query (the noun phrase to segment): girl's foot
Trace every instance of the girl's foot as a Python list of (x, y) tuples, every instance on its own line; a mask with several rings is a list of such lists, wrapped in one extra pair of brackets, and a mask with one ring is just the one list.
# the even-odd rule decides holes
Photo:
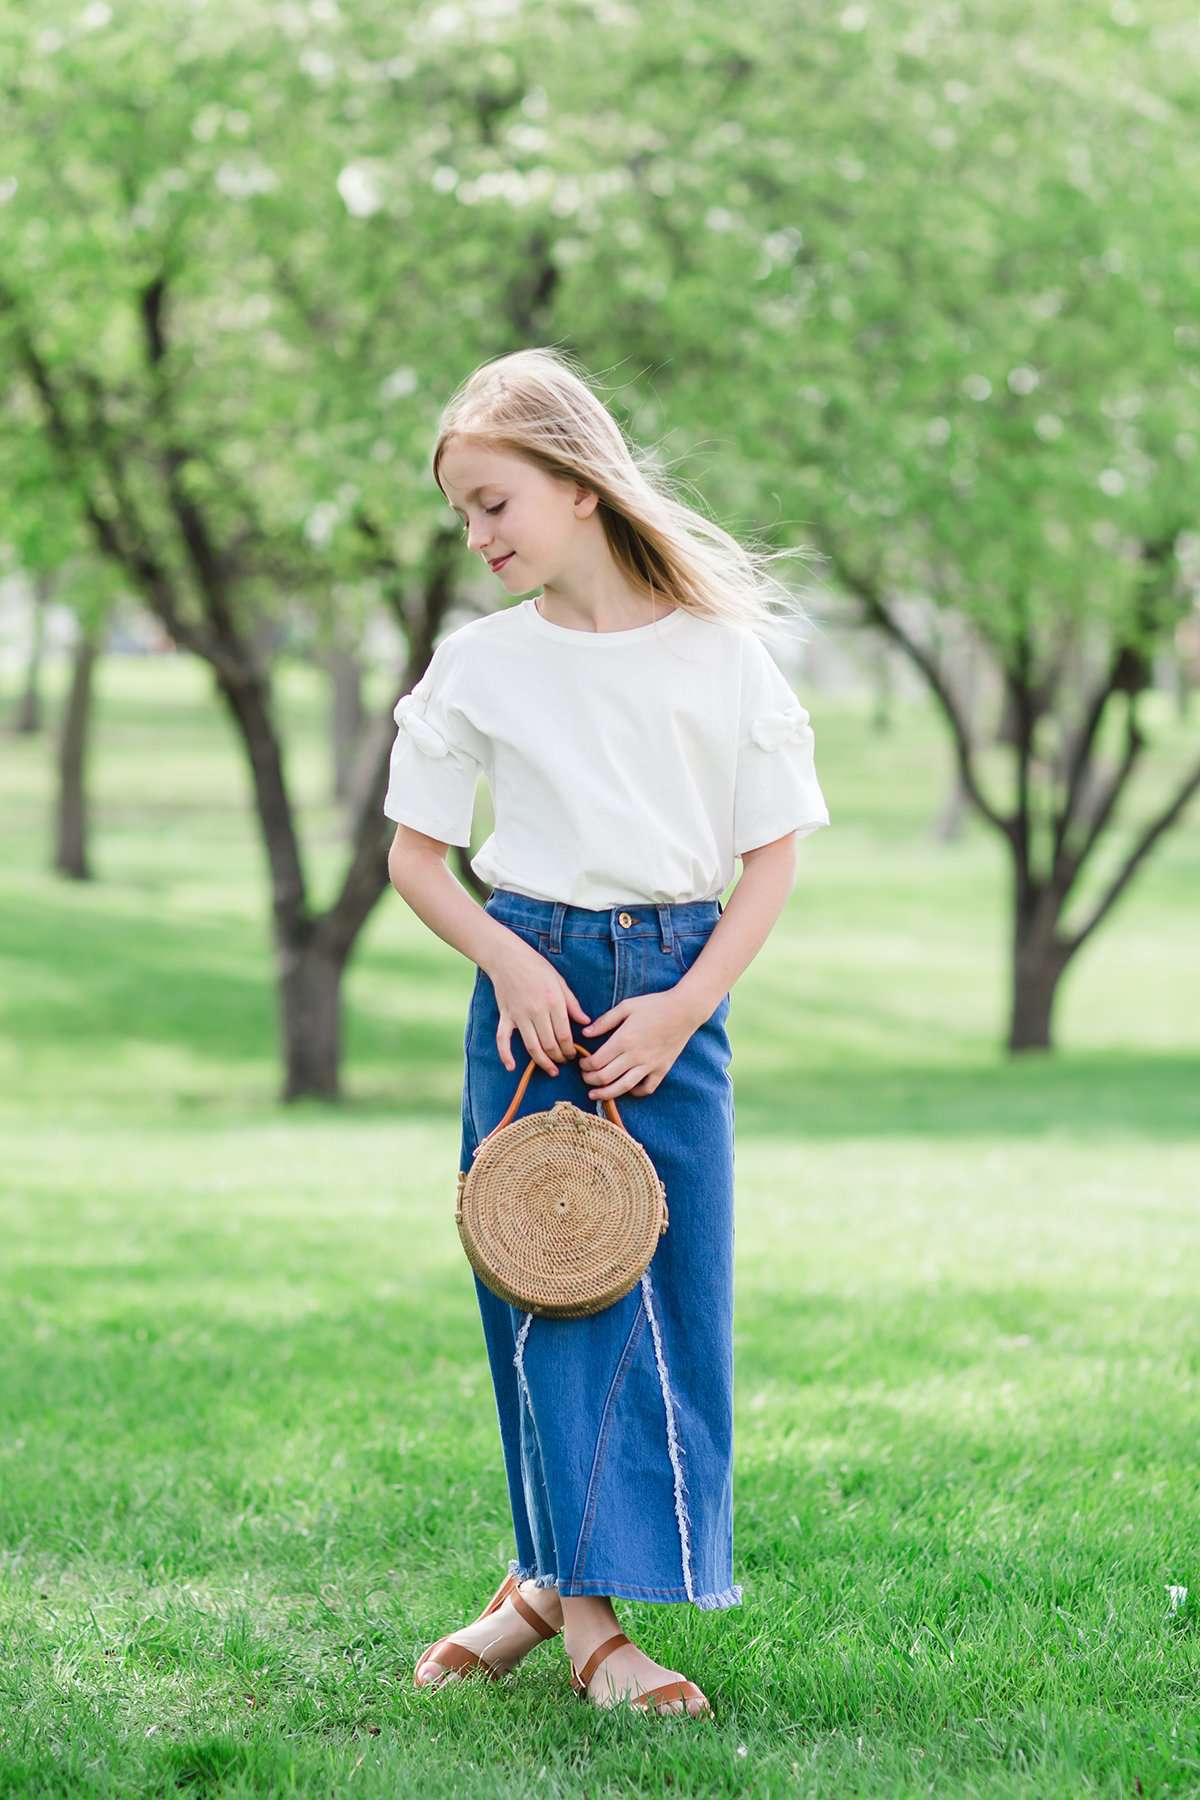
[[(483, 1658), (498, 1673), (508, 1673), (543, 1637), (518, 1611), (507, 1596), (496, 1610), (454, 1631), (449, 1640)], [(537, 1588), (531, 1579), (522, 1582), (517, 1590), (523, 1602), (538, 1614), (552, 1633), (562, 1626), (562, 1611), (557, 1588)], [(426, 1657), (414, 1677), (417, 1686), (432, 1687), (461, 1679), (466, 1671), (445, 1668), (435, 1657)]]
[[(566, 1646), (575, 1675), (582, 1678), (588, 1670), (585, 1691), (589, 1703), (605, 1708), (620, 1704), (669, 1684), (685, 1684), (688, 1691), (681, 1695), (668, 1695), (649, 1701), (642, 1710), (664, 1713), (687, 1713), (693, 1716), (711, 1716), (711, 1706), (700, 1690), (678, 1672), (659, 1664), (626, 1638), (616, 1625), (614, 1614), (611, 1630), (602, 1627), (599, 1635), (593, 1630), (577, 1642), (574, 1634)], [(589, 1662), (614, 1636), (623, 1639), (589, 1670)]]

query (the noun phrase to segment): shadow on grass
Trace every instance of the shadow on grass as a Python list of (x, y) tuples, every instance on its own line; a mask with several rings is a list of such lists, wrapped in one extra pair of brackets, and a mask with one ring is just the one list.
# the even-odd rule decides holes
[[(72, 894), (72, 903), (21, 905), (10, 896), (5, 906), (5, 952), (24, 972), (23, 983), (10, 982), (0, 1002), (0, 1022), (10, 1037), (33, 1050), (68, 1042), (81, 1046), (91, 1040), (102, 1051), (128, 1037), (224, 1062), (276, 1057), (277, 998), (269, 952), (224, 921), (206, 927), (191, 921), (183, 931), (177, 920), (88, 912), (86, 933), (79, 930), (80, 896)], [(391, 952), (379, 956), (390, 988), (411, 991), (413, 1013), (423, 1011), (422, 993), (441, 989), (445, 976), (424, 954)], [(397, 1051), (395, 1026), (366, 1014), (353, 1019), (357, 1056), (393, 1066)], [(449, 1034), (408, 1030), (403, 1035), (414, 1069), (427, 1065), (432, 1051)]]
[[(837, 1018), (816, 1036), (824, 1055), (818, 1061), (812, 1032), (778, 1036), (767, 1057), (754, 1020), (756, 1063), (752, 1078), (739, 1073), (735, 1024), (733, 1070), (739, 1134), (801, 1142), (823, 1139), (899, 1137), (1058, 1137), (1089, 1141), (1099, 1136), (1140, 1134), (1159, 1142), (1196, 1139), (1200, 1055), (1112, 1049), (1010, 1058), (963, 1032), (952, 1044), (918, 1045), (912, 1061), (901, 1065), (848, 1053), (837, 1064)], [(214, 1066), (261, 1062), (266, 1092), (277, 1083), (276, 997), (268, 957), (223, 924), (181, 931), (176, 921), (89, 913), (86, 934), (77, 930), (79, 907), (71, 901), (6, 906), (6, 944), (14, 963), (27, 973), (0, 1001), (0, 1025), (30, 1052), (63, 1044), (105, 1058), (125, 1039), (177, 1049)], [(419, 952), (374, 949), (372, 959), (389, 994), (405, 992), (410, 1020), (401, 1027), (359, 1005), (346, 1008), (343, 1111), (348, 1117), (457, 1122), (468, 980), (463, 981), (463, 1018), (446, 1025), (431, 1022), (427, 996), (444, 990), (445, 973)], [(912, 1037), (909, 1020), (874, 1001), (871, 1019), (893, 1042)], [(218, 1115), (228, 1103), (220, 1089), (211, 1094), (163, 1093), (163, 1100)], [(230, 1112), (242, 1111), (241, 1085), (227, 1097)], [(131, 1093), (130, 1106), (144, 1108), (147, 1096)], [(307, 1109), (293, 1106), (289, 1115), (300, 1124)], [(238, 960), (254, 965), (254, 973), (240, 973)]]

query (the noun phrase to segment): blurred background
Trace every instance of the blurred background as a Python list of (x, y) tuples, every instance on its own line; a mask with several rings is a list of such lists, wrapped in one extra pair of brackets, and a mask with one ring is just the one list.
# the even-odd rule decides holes
[[(336, 1792), (611, 1791), (865, 1794), (1198, 1793), (1195, 1603), (1195, 1311), (1200, 1118), (1200, 285), (1197, 19), (1176, 0), (833, 7), (593, 3), (0, 3), (0, 1165), (5, 1243), (0, 1349), (0, 1584), (15, 1669), (0, 1737), (5, 1793)], [(475, 969), (412, 916), (388, 885), (382, 801), (395, 706), (446, 631), (505, 601), (466, 546), (428, 471), (439, 408), (479, 361), (537, 343), (577, 355), (621, 424), (728, 530), (801, 554), (790, 566), (812, 623), (786, 670), (811, 714), (832, 828), (805, 840), (785, 915), (732, 997), (739, 1187), (737, 1572), (747, 1605), (721, 1618), (630, 1606), (645, 1645), (723, 1697), (727, 1729), (649, 1752), (566, 1719), (550, 1652), (508, 1698), (456, 1694), (431, 1737), (407, 1670), (420, 1645), (476, 1612), (512, 1553), (494, 1415), (471, 1283), (452, 1224), (464, 1019)], [(450, 851), (457, 878), (482, 901), (466, 852)], [(474, 845), (491, 829), (481, 785)]]

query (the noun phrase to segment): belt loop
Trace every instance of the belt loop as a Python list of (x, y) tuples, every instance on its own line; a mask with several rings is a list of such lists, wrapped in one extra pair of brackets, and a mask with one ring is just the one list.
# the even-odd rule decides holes
[(555, 901), (548, 936), (548, 947), (551, 953), (556, 955), (561, 954), (562, 946), (562, 933), (563, 921), (566, 909), (566, 903)]
[(673, 948), (673, 937), (671, 911), (670, 904), (658, 904), (656, 908), (660, 927), (661, 945), (664, 952), (670, 952)]

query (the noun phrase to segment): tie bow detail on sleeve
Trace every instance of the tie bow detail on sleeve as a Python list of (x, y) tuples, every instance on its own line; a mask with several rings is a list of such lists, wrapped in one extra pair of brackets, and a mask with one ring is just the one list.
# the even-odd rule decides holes
[(423, 716), (419, 709), (420, 704), (415, 694), (410, 693), (401, 698), (394, 709), (393, 718), (400, 729), (407, 732), (416, 746), (430, 756), (443, 757), (447, 755), (449, 747), (445, 739)]
[(771, 750), (790, 743), (809, 744), (813, 742), (814, 735), (809, 722), (809, 712), (797, 702), (781, 709), (761, 715), (751, 724), (750, 733), (751, 740), (764, 750)]

